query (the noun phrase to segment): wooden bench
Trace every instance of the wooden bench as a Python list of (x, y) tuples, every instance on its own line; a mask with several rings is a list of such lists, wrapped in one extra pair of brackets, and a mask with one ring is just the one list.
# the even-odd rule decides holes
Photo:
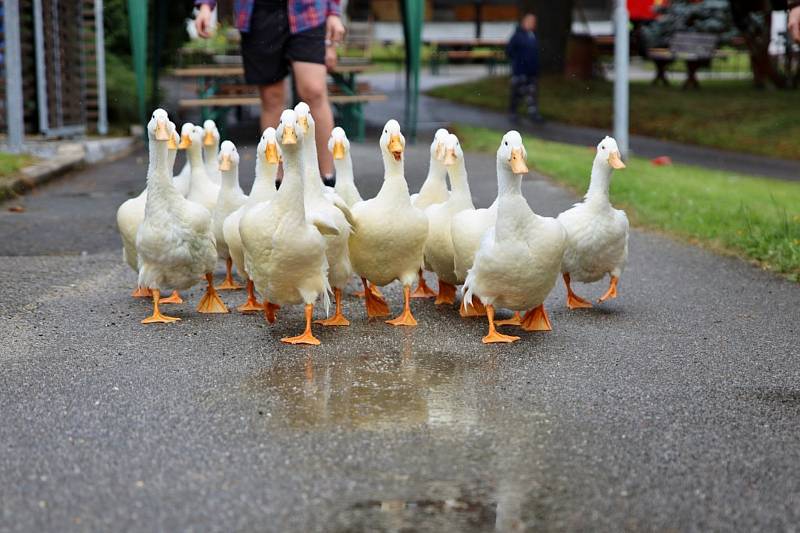
[(687, 70), (687, 78), (683, 86), (684, 89), (699, 88), (699, 83), (696, 76), (697, 71), (701, 68), (706, 68), (710, 66), (712, 60), (715, 56), (717, 44), (717, 36), (713, 34), (694, 32), (676, 32), (670, 39), (668, 48), (652, 48), (648, 50), (648, 56), (655, 64), (657, 72), (652, 84), (662, 83), (669, 86), (666, 71), (669, 65), (677, 60), (685, 61)]
[(505, 42), (496, 40), (454, 40), (429, 42), (435, 47), (430, 56), (431, 74), (438, 74), (440, 64), (455, 62), (484, 63), (487, 67), (489, 75), (493, 75), (497, 65), (505, 62)]

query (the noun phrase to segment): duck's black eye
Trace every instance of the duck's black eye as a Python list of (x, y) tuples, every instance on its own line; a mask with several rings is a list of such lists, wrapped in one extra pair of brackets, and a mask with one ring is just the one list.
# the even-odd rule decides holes
[(504, 141), (504, 145), (508, 146), (508, 142), (506, 141)]
[(605, 146), (603, 145), (601, 145), (601, 149), (605, 150)]

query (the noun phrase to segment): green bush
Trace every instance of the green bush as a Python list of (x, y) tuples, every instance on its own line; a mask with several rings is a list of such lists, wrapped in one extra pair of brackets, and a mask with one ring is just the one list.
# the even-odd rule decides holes
[[(131, 59), (109, 53), (106, 57), (106, 70), (108, 113), (109, 121), (112, 126), (126, 130), (129, 125), (139, 121), (137, 106), (136, 81)], [(149, 102), (151, 85), (149, 78), (146, 84), (147, 96)]]

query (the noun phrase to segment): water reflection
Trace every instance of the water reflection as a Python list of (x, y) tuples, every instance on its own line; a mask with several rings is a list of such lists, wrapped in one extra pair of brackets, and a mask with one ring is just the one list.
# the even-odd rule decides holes
[[(351, 355), (340, 354), (327, 356), (311, 351), (281, 359), (246, 382), (245, 391), (269, 416), (262, 419), (269, 429), (384, 432), (425, 429), (425, 437), (451, 448), (452, 454), (437, 457), (454, 468), (443, 470), (447, 479), (406, 474), (400, 450), (397, 464), (374, 472), (382, 488), (375, 491), (368, 482), (348, 495), (356, 497), (336, 507), (330, 530), (339, 531), (394, 531), (417, 530), (446, 531), (521, 531), (547, 517), (555, 498), (565, 495), (557, 476), (541, 458), (541, 450), (549, 439), (543, 428), (543, 416), (530, 407), (522, 414), (508, 407), (509, 398), (502, 392), (509, 377), (504, 364), (498, 364), (498, 356), (456, 354), (442, 351), (420, 352), (412, 349), (411, 337), (404, 339), (399, 349)], [(357, 439), (374, 438), (361, 434)]]
[(334, 426), (377, 431), (423, 425), (431, 427), (468, 428), (476, 423), (476, 399), (471, 382), (485, 382), (486, 372), (493, 372), (491, 360), (468, 361), (462, 355), (443, 352), (412, 352), (411, 341), (407, 339), (399, 352), (359, 354), (355, 356), (326, 357), (309, 353), (305, 356), (281, 360), (246, 384), (249, 391), (264, 394), (278, 403), (271, 411), (271, 422), (299, 429), (320, 428)]

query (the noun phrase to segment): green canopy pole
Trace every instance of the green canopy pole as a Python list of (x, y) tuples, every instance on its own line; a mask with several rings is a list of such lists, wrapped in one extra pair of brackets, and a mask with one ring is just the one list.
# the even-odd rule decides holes
[(155, 30), (153, 36), (153, 40), (151, 73), (150, 109), (158, 107), (160, 102), (159, 80), (161, 63), (162, 50), (164, 46), (169, 4), (165, 1), (156, 1), (155, 25)]
[(424, 5), (423, 0), (403, 0), (403, 25), (405, 41), (406, 71), (406, 94), (405, 127), (410, 141), (414, 142), (416, 138), (417, 128), (419, 90), (419, 80), (421, 57), (421, 46), (422, 26), (424, 18)]
[(145, 125), (147, 121), (146, 102), (146, 78), (147, 56), (147, 42), (148, 0), (128, 0), (128, 10), (130, 25), (130, 36), (134, 70), (136, 78), (136, 85), (138, 109), (141, 124)]

